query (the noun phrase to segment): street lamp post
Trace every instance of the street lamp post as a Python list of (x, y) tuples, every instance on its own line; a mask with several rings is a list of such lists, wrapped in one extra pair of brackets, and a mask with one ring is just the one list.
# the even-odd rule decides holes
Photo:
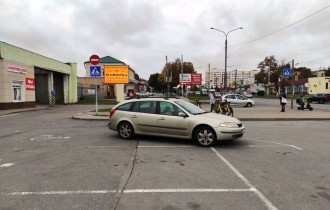
[(210, 29), (216, 30), (221, 32), (225, 35), (226, 39), (225, 40), (225, 67), (224, 82), (224, 93), (228, 92), (227, 91), (227, 38), (229, 33), (239, 29), (244, 29), (241, 27), (228, 31), (226, 34), (224, 31), (211, 27)]

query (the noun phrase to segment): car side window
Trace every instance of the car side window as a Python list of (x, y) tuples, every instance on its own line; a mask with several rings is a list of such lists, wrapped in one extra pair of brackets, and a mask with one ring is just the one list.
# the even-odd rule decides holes
[(228, 98), (231, 99), (235, 99), (235, 95), (228, 95)]
[(141, 102), (136, 102), (134, 107), (133, 110), (135, 112), (148, 113), (155, 114), (156, 112), (156, 102), (154, 101), (139, 101)]
[(247, 98), (243, 96), (239, 95), (236, 95), (236, 98), (240, 100), (247, 100)]
[(161, 115), (165, 115), (178, 116), (179, 111), (180, 112), (183, 112), (183, 110), (175, 105), (171, 103), (167, 102), (160, 102), (160, 113)]
[(129, 111), (131, 106), (132, 106), (132, 102), (128, 103), (127, 103), (120, 106), (116, 108), (116, 110), (127, 111)]

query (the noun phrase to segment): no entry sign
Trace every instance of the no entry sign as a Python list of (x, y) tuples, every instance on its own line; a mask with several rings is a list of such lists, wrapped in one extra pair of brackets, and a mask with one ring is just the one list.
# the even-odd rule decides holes
[(97, 55), (93, 55), (89, 58), (91, 59), (89, 60), (92, 65), (96, 65), (99, 64), (100, 60), (99, 56)]

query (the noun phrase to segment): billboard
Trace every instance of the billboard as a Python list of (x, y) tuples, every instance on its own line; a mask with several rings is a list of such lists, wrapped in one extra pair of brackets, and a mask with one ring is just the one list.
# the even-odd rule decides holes
[(202, 83), (202, 74), (190, 73), (192, 74), (180, 74), (179, 80), (179, 84), (194, 85), (201, 85)]
[(105, 83), (118, 84), (128, 84), (129, 82), (129, 67), (126, 65), (110, 65), (108, 66), (104, 66), (105, 78)]
[(33, 78), (26, 78), (26, 82), (25, 80), (26, 84), (26, 90), (35, 90), (35, 79)]

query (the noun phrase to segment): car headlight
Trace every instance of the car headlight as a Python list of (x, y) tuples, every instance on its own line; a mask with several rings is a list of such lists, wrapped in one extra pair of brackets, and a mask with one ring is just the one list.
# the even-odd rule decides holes
[(225, 123), (221, 123), (220, 126), (221, 127), (235, 128), (239, 128), (238, 127), (237, 123), (231, 122), (227, 122)]

